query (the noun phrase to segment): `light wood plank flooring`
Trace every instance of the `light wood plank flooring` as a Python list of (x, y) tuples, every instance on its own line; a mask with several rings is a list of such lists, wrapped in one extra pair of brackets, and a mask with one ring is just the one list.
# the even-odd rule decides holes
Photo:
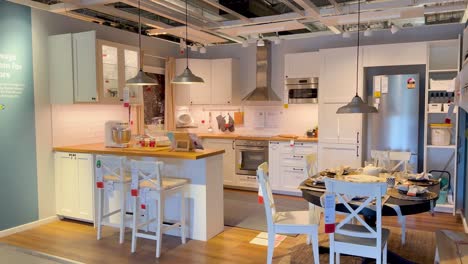
[[(266, 257), (266, 247), (249, 244), (251, 239), (258, 235), (258, 231), (244, 229), (232, 227), (226, 227), (224, 232), (207, 242), (189, 240), (187, 244), (181, 245), (179, 237), (163, 236), (162, 255), (160, 259), (155, 259), (155, 242), (144, 239), (138, 239), (138, 248), (135, 254), (130, 254), (130, 230), (126, 234), (126, 241), (121, 246), (118, 242), (118, 230), (110, 228), (103, 228), (103, 240), (97, 241), (95, 230), (92, 225), (68, 220), (55, 222), (6, 237), (0, 238), (0, 242), (6, 243), (86, 263), (230, 263), (265, 263)], [(433, 217), (428, 213), (418, 215), (407, 217), (407, 228), (432, 232), (439, 229), (448, 229), (463, 232), (463, 227), (460, 217), (438, 213)], [(275, 250), (275, 260), (290, 253), (288, 249), (300, 243), (305, 242), (305, 236), (289, 237)], [(385, 217), (384, 225), (399, 227), (395, 217)], [(303, 199), (299, 197), (290, 199)]]

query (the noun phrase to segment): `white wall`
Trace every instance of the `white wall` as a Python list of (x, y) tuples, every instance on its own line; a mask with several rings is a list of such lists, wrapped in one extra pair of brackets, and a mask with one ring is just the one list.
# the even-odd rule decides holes
[[(122, 118), (126, 117), (124, 109), (120, 106), (84, 105), (50, 106), (48, 84), (47, 39), (48, 35), (96, 30), (98, 38), (110, 41), (136, 46), (138, 45), (138, 35), (136, 34), (92, 23), (85, 22), (71, 18), (35, 9), (32, 9), (33, 64), (34, 70), (35, 105), (36, 125), (36, 142), (38, 185), (39, 219), (43, 219), (55, 215), (55, 188), (52, 146), (99, 142), (103, 142), (103, 132), (104, 120)], [(161, 56), (177, 56), (177, 44), (152, 38), (143, 37), (143, 49), (149, 54)], [(145, 56), (145, 64), (162, 67), (163, 61), (152, 60)]]

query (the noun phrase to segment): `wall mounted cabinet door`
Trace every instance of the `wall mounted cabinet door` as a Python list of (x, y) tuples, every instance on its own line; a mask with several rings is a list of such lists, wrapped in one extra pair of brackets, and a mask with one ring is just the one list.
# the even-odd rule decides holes
[(232, 88), (233, 70), (233, 59), (217, 59), (215, 60), (211, 60), (211, 104), (219, 104), (223, 105), (232, 103), (232, 94), (233, 86)]
[(207, 104), (211, 103), (211, 60), (191, 59), (189, 62), (189, 66), (194, 74), (204, 79), (204, 83), (190, 84), (190, 104), (200, 105)]
[[(357, 50), (354, 46), (349, 48), (328, 49), (320, 50), (320, 58), (321, 62), (319, 86), (319, 103), (347, 103), (355, 96), (356, 90), (356, 74), (357, 66), (356, 62)], [(358, 93), (362, 96), (363, 85), (362, 56), (359, 62), (359, 84)]]
[(77, 197), (78, 205), (76, 213), (77, 213), (77, 218), (90, 221), (94, 220), (94, 180), (94, 168), (93, 155), (87, 154), (76, 154), (76, 158), (75, 160), (76, 164), (77, 190)]
[(74, 92), (75, 98), (75, 102), (96, 102), (97, 98), (96, 61), (96, 36), (95, 31), (89, 31), (91, 32), (73, 33), (74, 69), (74, 75), (75, 87)]
[(280, 190), (282, 189), (281, 182), (281, 177), (282, 177), (280, 169), (281, 151), (281, 142), (277, 141), (270, 141), (269, 144), (268, 162), (269, 170), (269, 178), (271, 186), (271, 188), (275, 191)]
[(319, 52), (308, 52), (304, 53), (293, 53), (285, 55), (285, 78), (295, 78), (314, 77), (318, 77), (320, 74), (320, 61)]

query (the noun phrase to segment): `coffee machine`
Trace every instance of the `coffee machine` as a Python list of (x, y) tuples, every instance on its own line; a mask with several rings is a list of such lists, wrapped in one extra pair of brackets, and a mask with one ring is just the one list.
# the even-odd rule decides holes
[(129, 143), (131, 138), (131, 130), (128, 123), (122, 121), (110, 120), (105, 123), (105, 147), (120, 148), (125, 148), (129, 147)]

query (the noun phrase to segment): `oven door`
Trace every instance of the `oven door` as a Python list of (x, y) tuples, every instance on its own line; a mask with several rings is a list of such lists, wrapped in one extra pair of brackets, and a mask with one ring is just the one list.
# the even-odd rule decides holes
[(317, 97), (318, 99), (318, 89), (316, 88), (290, 88), (289, 87), (288, 92), (289, 103), (293, 104), (296, 103), (300, 104), (301, 103), (316, 103), (318, 102)]
[(236, 146), (236, 174), (245, 175), (256, 175), (256, 171), (259, 165), (263, 163), (268, 161), (268, 147), (254, 147)]

